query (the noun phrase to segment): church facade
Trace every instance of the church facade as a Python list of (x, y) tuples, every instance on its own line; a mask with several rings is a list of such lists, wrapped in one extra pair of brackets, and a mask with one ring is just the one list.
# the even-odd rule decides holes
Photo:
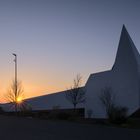
[[(115, 102), (118, 106), (127, 107), (128, 109), (128, 115), (130, 115), (140, 108), (140, 57), (139, 53), (125, 27), (126, 26), (123, 26), (121, 34), (116, 57), (115, 62), (111, 70), (93, 74), (91, 74), (85, 86), (86, 88), (86, 95), (87, 101), (85, 106), (85, 110), (91, 109), (93, 112), (93, 117), (98, 118), (104, 118), (106, 117), (106, 113), (102, 105), (99, 97), (102, 91), (102, 89), (108, 88), (108, 87), (112, 89), (112, 91), (115, 96)], [(85, 111), (85, 115), (87, 118), (87, 114)]]

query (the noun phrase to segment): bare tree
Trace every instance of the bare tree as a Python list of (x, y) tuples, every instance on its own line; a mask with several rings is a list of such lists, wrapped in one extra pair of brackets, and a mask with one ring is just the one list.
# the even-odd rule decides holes
[(24, 104), (23, 97), (24, 97), (22, 83), (19, 81), (15, 81), (17, 82), (13, 81), (5, 96), (6, 100), (11, 103), (14, 107), (15, 112), (18, 112), (16, 111), (20, 110), (25, 107), (25, 102)]
[(108, 118), (111, 123), (115, 123), (119, 124), (124, 123), (127, 119), (128, 108), (124, 106), (117, 105), (115, 102), (115, 97), (111, 88), (109, 87), (107, 87), (102, 90), (102, 94), (100, 95), (100, 99), (102, 103), (105, 108), (106, 112)]
[(102, 103), (105, 108), (107, 116), (109, 117), (111, 113), (113, 108), (114, 108), (115, 104), (115, 98), (112, 91), (112, 88), (108, 87), (104, 87), (106, 88), (102, 89), (102, 92), (100, 96), (100, 99)]
[(75, 110), (77, 105), (77, 104), (84, 103), (86, 98), (85, 97), (85, 89), (84, 91), (83, 87), (81, 87), (82, 78), (81, 75), (77, 74), (77, 75), (73, 82), (73, 86), (72, 86), (67, 90), (65, 96), (66, 94), (66, 99), (71, 103), (73, 104), (74, 108)]

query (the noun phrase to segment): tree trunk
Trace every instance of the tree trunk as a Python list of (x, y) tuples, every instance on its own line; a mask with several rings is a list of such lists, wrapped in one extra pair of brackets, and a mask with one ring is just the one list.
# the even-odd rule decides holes
[(74, 112), (76, 109), (76, 104), (74, 104)]
[(17, 116), (18, 115), (17, 104), (15, 104), (15, 115)]

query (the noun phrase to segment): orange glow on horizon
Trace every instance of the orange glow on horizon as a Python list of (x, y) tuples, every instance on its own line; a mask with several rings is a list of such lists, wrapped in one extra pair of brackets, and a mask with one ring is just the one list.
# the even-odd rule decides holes
[[(52, 77), (52, 78), (47, 75), (46, 78), (40, 76), (39, 79), (34, 75), (25, 75), (27, 76), (20, 75), (20, 77), (22, 84), (23, 90), (23, 94), (22, 99), (18, 99), (17, 103), (18, 102), (22, 102), (20, 101), (22, 100), (39, 96), (41, 96), (54, 93), (63, 91), (70, 87), (73, 83), (73, 81), (74, 75), (70, 76), (70, 78), (66, 77), (61, 77), (63, 76), (57, 77)], [(0, 85), (1, 89), (0, 94), (0, 103), (5, 103), (9, 102), (5, 99), (5, 95), (10, 87), (11, 83), (11, 80), (5, 80), (3, 77), (4, 81), (2, 83), (0, 80)], [(27, 77), (29, 78), (26, 78)], [(84, 82), (84, 79), (83, 80)]]

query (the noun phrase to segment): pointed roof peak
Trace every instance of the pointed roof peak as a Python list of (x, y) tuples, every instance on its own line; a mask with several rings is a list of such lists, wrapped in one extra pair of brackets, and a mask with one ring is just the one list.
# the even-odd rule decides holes
[(119, 43), (123, 42), (120, 40), (125, 40), (126, 37), (127, 39), (127, 43), (130, 42), (128, 43), (132, 45), (129, 45), (134, 48), (135, 48), (135, 46), (130, 35), (127, 30), (125, 25), (123, 23), (122, 31), (121, 32), (120, 39)]
[(127, 33), (128, 36), (130, 36), (127, 30), (125, 25), (123, 23), (123, 25), (122, 29), (121, 34), (126, 33)]
[(126, 31), (126, 27), (124, 23), (122, 29), (125, 29)]
[(121, 65), (123, 65), (123, 66), (124, 68), (127, 66), (124, 66), (126, 64), (132, 59), (135, 61), (136, 61), (136, 63), (140, 65), (140, 57), (139, 53), (132, 40), (124, 24), (122, 28), (119, 44), (118, 47), (118, 49), (115, 62), (113, 68), (117, 67)]

